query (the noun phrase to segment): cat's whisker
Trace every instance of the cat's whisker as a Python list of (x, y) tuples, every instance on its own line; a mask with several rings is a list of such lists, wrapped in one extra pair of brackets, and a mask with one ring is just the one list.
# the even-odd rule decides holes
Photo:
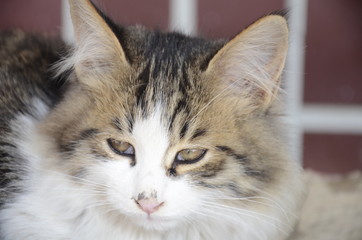
[(261, 213), (256, 212), (254, 211), (241, 208), (237, 208), (237, 207), (230, 206), (223, 204), (212, 202), (203, 202), (203, 205), (211, 207), (220, 208), (218, 209), (228, 210), (233, 212), (248, 213), (256, 214), (256, 215), (271, 219), (271, 220), (280, 221), (280, 220), (274, 217), (272, 217), (268, 215)]
[(216, 222), (220, 221), (220, 215), (219, 213), (215, 214), (210, 214), (211, 212), (206, 211), (199, 209), (201, 210), (193, 210), (190, 212), (194, 215), (188, 216), (183, 217), (186, 218), (190, 218), (191, 221), (196, 223), (198, 224), (206, 219), (210, 220), (211, 219)]
[[(284, 216), (285, 216), (287, 221), (290, 222), (290, 219), (287, 213), (286, 214), (285, 206), (279, 201), (274, 199), (274, 197), (269, 193), (265, 191), (260, 189), (256, 189), (256, 191), (265, 195), (266, 196), (256, 196), (248, 197), (248, 199), (254, 199), (258, 199), (270, 202), (272, 207), (274, 208), (275, 207), (281, 211)], [(264, 205), (268, 204), (264, 202), (259, 202), (259, 204), (266, 204)], [(245, 200), (247, 199), (242, 199)], [(220, 195), (222, 195), (221, 193)], [(251, 200), (247, 200), (249, 201)], [(236, 199), (237, 201), (237, 198)]]
[[(262, 223), (265, 223), (274, 227), (279, 227), (275, 225), (277, 224), (271, 222), (270, 219), (265, 219), (253, 213), (240, 211), (234, 212), (227, 208), (212, 206), (214, 205), (207, 205), (207, 208), (205, 208), (205, 213), (209, 215), (214, 215), (215, 220), (216, 219), (223, 219), (224, 221), (231, 222), (235, 221), (236, 222), (241, 220), (242, 219), (246, 220), (245, 219), (244, 217), (248, 217), (252, 219), (256, 220)], [(239, 218), (241, 217), (238, 215), (242, 215), (243, 217), (244, 218)]]
[(45, 169), (47, 170), (41, 169), (36, 169), (39, 171), (45, 172), (49, 173), (53, 175), (52, 178), (56, 177), (54, 175), (58, 176), (59, 178), (62, 177), (67, 178), (65, 179), (70, 179), (75, 180), (76, 183), (80, 183), (79, 182), (88, 184), (92, 186), (94, 186), (108, 188), (109, 186), (98, 182), (92, 181), (88, 179), (83, 178), (76, 176), (64, 173), (53, 170)]
[(240, 211), (255, 214), (278, 222), (282, 224), (291, 227), (287, 224), (283, 223), (280, 219), (273, 217), (272, 217), (268, 215), (256, 212), (252, 210), (245, 209), (236, 207), (234, 206), (230, 206), (224, 204), (224, 203), (205, 201), (203, 203), (209, 206), (214, 206), (226, 209), (237, 212)]
[[(286, 208), (281, 200), (275, 200), (275, 197), (273, 196), (269, 193), (263, 190), (259, 189), (258, 190), (259, 192), (267, 196), (266, 198), (265, 196), (265, 200), (267, 200), (273, 203), (277, 207), (281, 210), (282, 214), (285, 216), (287, 221), (290, 222), (291, 222), (291, 220), (285, 209)], [(291, 216), (295, 217), (292, 213)], [(283, 200), (286, 201), (286, 199)]]
[(94, 208), (102, 207), (111, 206), (112, 206), (112, 204), (106, 201), (101, 201), (97, 202), (92, 202), (92, 204), (89, 204), (83, 209), (88, 210)]
[[(243, 197), (239, 198), (233, 197), (214, 197), (213, 199), (217, 200), (236, 201), (245, 201), (259, 204), (271, 207), (276, 207), (283, 212), (286, 218), (287, 216), (287, 215), (283, 207), (276, 201), (270, 198), (263, 197), (259, 196), (254, 196), (256, 197)], [(272, 203), (270, 203), (270, 204), (263, 201), (257, 201), (258, 199), (261, 200), (265, 200)]]
[[(286, 235), (287, 233), (278, 225), (282, 225), (290, 229), (291, 229), (291, 226), (282, 222), (276, 218), (254, 211), (236, 208), (229, 207), (229, 206), (220, 205), (208, 204), (204, 204), (209, 208), (205, 208), (210, 212), (216, 215), (221, 215), (226, 219), (234, 219), (237, 221), (241, 219), (238, 217), (234, 217), (233, 214), (241, 215), (252, 218), (258, 221), (263, 222), (274, 227), (278, 229)], [(222, 210), (222, 213), (218, 211), (211, 211), (213, 208), (218, 210)], [(225, 214), (224, 211), (228, 211)]]

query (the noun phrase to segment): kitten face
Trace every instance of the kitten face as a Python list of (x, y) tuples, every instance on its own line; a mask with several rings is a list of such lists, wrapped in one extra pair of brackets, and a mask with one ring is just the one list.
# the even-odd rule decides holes
[[(120, 214), (128, 216), (132, 222), (147, 228), (165, 229), (185, 220), (183, 218), (188, 216), (197, 209), (199, 199), (199, 194), (196, 190), (192, 188), (189, 182), (186, 178), (178, 178), (170, 176), (169, 172), (170, 166), (170, 162), (174, 161), (176, 153), (170, 149), (170, 142), (169, 135), (166, 129), (162, 124), (160, 113), (158, 109), (154, 114), (144, 119), (136, 120), (133, 128), (132, 135), (127, 141), (131, 142), (135, 149), (135, 160), (130, 160), (129, 158), (118, 156), (110, 151), (108, 146), (103, 146), (105, 151), (109, 153), (109, 158), (103, 159), (105, 162), (101, 164), (102, 172), (94, 177), (97, 179), (104, 179), (104, 184), (110, 187), (104, 191), (106, 201), (110, 203), (113, 209), (118, 209)], [(157, 203), (162, 205), (158, 210), (150, 214), (142, 210), (137, 202), (140, 198), (149, 199), (154, 199)], [(98, 173), (100, 168), (97, 165), (94, 170)], [(136, 161), (133, 164), (129, 161)]]
[(146, 229), (161, 230), (170, 229), (179, 225), (213, 219), (217, 221), (221, 216), (226, 225), (230, 223), (236, 225), (253, 221), (270, 222), (270, 212), (279, 212), (278, 206), (270, 196), (281, 194), (286, 188), (288, 178), (293, 174), (295, 169), (285, 153), (271, 108), (278, 90), (280, 76), (286, 55), (287, 31), (285, 20), (279, 16), (269, 16), (255, 23), (228, 43), (189, 38), (175, 33), (165, 34), (146, 30), (142, 28), (121, 28), (101, 17), (88, 1), (70, 1), (77, 40), (75, 52), (61, 65), (62, 71), (72, 69), (70, 89), (64, 99), (50, 114), (41, 127), (42, 133), (52, 139), (52, 146), (45, 155), (53, 156), (49, 165), (51, 169), (67, 176), (84, 195), (85, 205), (114, 220), (126, 218), (130, 222)]
[[(118, 213), (120, 217), (126, 216), (136, 224), (146, 228), (166, 229), (187, 221), (192, 216), (197, 219), (198, 212), (201, 218), (207, 209), (202, 202), (209, 201), (211, 197), (221, 197), (219, 193), (215, 195), (214, 187), (219, 192), (227, 191), (230, 197), (236, 194), (225, 186), (234, 182), (225, 179), (225, 174), (240, 173), (238, 162), (242, 160), (242, 156), (227, 163), (225, 158), (229, 158), (232, 150), (224, 146), (226, 141), (218, 139), (226, 132), (231, 132), (234, 123), (229, 111), (225, 110), (223, 116), (215, 117), (215, 107), (209, 107), (207, 111), (200, 111), (206, 105), (200, 100), (193, 99), (195, 107), (187, 112), (187, 106), (177, 107), (190, 99), (169, 99), (163, 103), (159, 102), (152, 103), (153, 93), (143, 97), (151, 104), (132, 104), (137, 101), (134, 93), (127, 94), (123, 91), (106, 93), (102, 99), (86, 90), (86, 93), (76, 92), (76, 98), (87, 99), (82, 106), (78, 106), (79, 112), (73, 114), (73, 121), (67, 116), (67, 121), (62, 127), (59, 122), (56, 130), (52, 124), (51, 131), (61, 152), (61, 161), (56, 164), (56, 168), (61, 165), (61, 171), (73, 177), (76, 184), (80, 184), (89, 193), (89, 206), (101, 201), (106, 206), (102, 211), (108, 212), (111, 208)], [(192, 163), (177, 163), (177, 154), (184, 149), (204, 149), (208, 151), (199, 161)], [(147, 198), (154, 198), (163, 206), (151, 215), (141, 209), (137, 202), (140, 194)], [(134, 148), (135, 156), (124, 156), (115, 152), (109, 144), (107, 139), (112, 139), (128, 143)], [(59, 106), (58, 112), (63, 112), (63, 108), (69, 108), (69, 103)], [(170, 89), (158, 92), (166, 95)], [(70, 102), (83, 103), (77, 99), (74, 99)], [(203, 95), (195, 92), (193, 96)], [(203, 104), (197, 106), (197, 101)]]
[[(244, 116), (238, 109), (243, 103), (226, 98), (211, 102), (220, 93), (212, 93), (207, 86), (201, 86), (189, 91), (187, 97), (177, 90), (153, 87), (153, 91), (145, 91), (143, 97), (146, 101), (137, 103), (138, 95), (131, 91), (109, 91), (100, 98), (98, 92), (80, 89), (75, 84), (74, 91), (67, 101), (60, 105), (50, 117), (44, 131), (54, 139), (61, 156), (59, 161), (54, 163), (55, 170), (70, 176), (74, 183), (87, 193), (86, 201), (89, 206), (100, 205), (99, 211), (116, 214), (116, 218), (126, 218), (131, 222), (144, 228), (161, 230), (170, 229), (180, 224), (210, 216), (214, 218), (222, 216), (232, 222), (235, 218), (230, 207), (226, 218), (220, 207), (234, 205), (231, 199), (259, 197), (262, 191), (271, 191), (278, 175), (282, 174), (279, 168), (284, 158), (264, 147), (272, 137), (268, 132), (263, 133), (260, 140), (249, 137), (257, 131), (262, 132), (267, 129), (263, 125), (264, 119), (253, 115)], [(184, 149), (202, 149), (207, 151), (202, 158), (192, 163), (177, 162), (177, 154)], [(110, 139), (128, 143), (134, 148), (134, 156), (124, 156), (114, 151), (108, 141)], [(153, 199), (162, 206), (150, 214), (143, 210), (137, 202), (140, 196), (149, 199)], [(64, 122), (60, 121), (62, 114), (72, 108), (72, 118), (68, 113)], [(245, 209), (256, 208), (246, 201), (242, 204)], [(148, 86), (156, 79), (149, 79)], [(194, 81), (202, 81), (201, 76)], [(73, 102), (80, 104), (72, 107)], [(155, 101), (151, 99), (164, 99)]]

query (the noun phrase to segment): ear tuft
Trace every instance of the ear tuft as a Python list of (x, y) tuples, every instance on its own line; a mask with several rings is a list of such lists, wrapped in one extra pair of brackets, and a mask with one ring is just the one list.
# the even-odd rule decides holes
[(222, 89), (231, 88), (231, 92), (235, 94), (239, 97), (248, 100), (255, 107), (267, 108), (273, 101), (280, 87), (280, 80), (287, 53), (288, 45), (288, 30), (287, 23), (284, 17), (277, 15), (271, 15), (262, 18), (250, 26), (226, 44), (211, 60), (207, 71), (213, 75), (217, 85)]
[(112, 74), (128, 65), (125, 54), (119, 41), (108, 25), (99, 14), (93, 4), (88, 0), (69, 0), (70, 9), (75, 37), (75, 47), (72, 55), (60, 64), (60, 71), (65, 71), (74, 68), (78, 79), (82, 82), (93, 87), (97, 87), (102, 81), (102, 79), (110, 78)]

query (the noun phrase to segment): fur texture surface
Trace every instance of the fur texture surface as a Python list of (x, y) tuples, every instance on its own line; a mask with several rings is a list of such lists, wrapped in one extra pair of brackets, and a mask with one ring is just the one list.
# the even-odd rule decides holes
[(356, 171), (344, 176), (335, 174), (331, 175), (323, 174), (308, 170), (304, 172), (304, 179), (306, 187), (306, 199), (302, 207), (300, 219), (294, 234), (290, 239), (293, 240), (308, 240), (312, 239), (325, 240), (334, 239), (357, 240), (362, 239), (362, 175), (361, 171)]
[[(289, 157), (283, 134), (283, 125), (279, 118), (280, 93), (280, 80), (288, 48), (288, 28), (284, 17), (277, 15), (267, 16), (257, 21), (229, 41), (211, 40), (193, 38), (176, 33), (163, 33), (139, 27), (122, 27), (115, 24), (87, 0), (69, 0), (76, 39), (75, 45), (69, 48), (58, 42), (17, 32), (2, 35), (1, 40), (9, 44), (0, 52), (5, 59), (15, 59), (9, 62), (0, 62), (1, 104), (1, 184), (0, 237), (5, 240), (116, 239), (209, 239), (286, 239), (292, 232), (301, 195), (301, 185), (299, 165)], [(57, 80), (51, 80), (49, 67)]]

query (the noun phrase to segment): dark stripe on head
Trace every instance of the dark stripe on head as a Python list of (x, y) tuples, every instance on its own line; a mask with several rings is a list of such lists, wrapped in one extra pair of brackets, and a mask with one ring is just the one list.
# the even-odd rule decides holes
[(147, 87), (147, 83), (141, 83), (138, 87), (135, 94), (137, 103), (137, 107), (138, 106), (142, 108), (145, 108), (146, 105), (145, 94)]
[(92, 137), (100, 132), (98, 131), (100, 130), (93, 128), (89, 128), (91, 129), (87, 129), (81, 132), (79, 136), (80, 136), (78, 140), (82, 140)]
[(235, 158), (238, 162), (243, 164), (248, 163), (248, 158), (244, 155), (235, 153), (235, 151), (229, 147), (228, 146), (224, 146), (218, 145), (220, 146), (216, 146), (216, 149), (220, 151), (224, 152), (229, 156), (231, 156)]
[(133, 131), (134, 119), (134, 118), (133, 114), (128, 114), (127, 117), (128, 129), (130, 133)]
[(180, 139), (184, 138), (184, 137), (186, 134), (189, 128), (189, 123), (190, 122), (186, 121), (183, 126), (180, 132)]
[(126, 124), (122, 124), (122, 123), (118, 117), (114, 118), (114, 119), (111, 124), (118, 130), (121, 132), (124, 132), (126, 130), (130, 132), (130, 134), (133, 130), (134, 120), (133, 114), (128, 114), (126, 117), (126, 122), (127, 126), (123, 126)]
[(111, 123), (113, 127), (114, 127), (121, 132), (123, 132), (123, 128), (121, 123), (119, 119), (119, 117), (118, 119), (117, 117), (113, 119), (112, 123)]
[(139, 81), (138, 86), (135, 93), (137, 106), (141, 108), (141, 109), (145, 111), (147, 104), (146, 97), (147, 89), (150, 79), (150, 63), (147, 64), (147, 65), (142, 71), (139, 75), (138, 78)]
[(178, 101), (177, 105), (174, 110), (172, 115), (169, 121), (169, 130), (172, 130), (174, 122), (175, 119), (178, 114), (179, 114), (187, 108), (187, 101), (186, 103), (185, 99), (182, 99)]
[(207, 132), (206, 129), (197, 129), (193, 135), (192, 134), (191, 140), (195, 140), (193, 139), (203, 136), (205, 136)]
[(185, 96), (187, 96), (189, 88), (190, 90), (191, 88), (191, 84), (188, 73), (187, 74), (187, 69), (185, 65), (184, 65), (182, 69), (182, 78), (179, 84), (179, 91)]

